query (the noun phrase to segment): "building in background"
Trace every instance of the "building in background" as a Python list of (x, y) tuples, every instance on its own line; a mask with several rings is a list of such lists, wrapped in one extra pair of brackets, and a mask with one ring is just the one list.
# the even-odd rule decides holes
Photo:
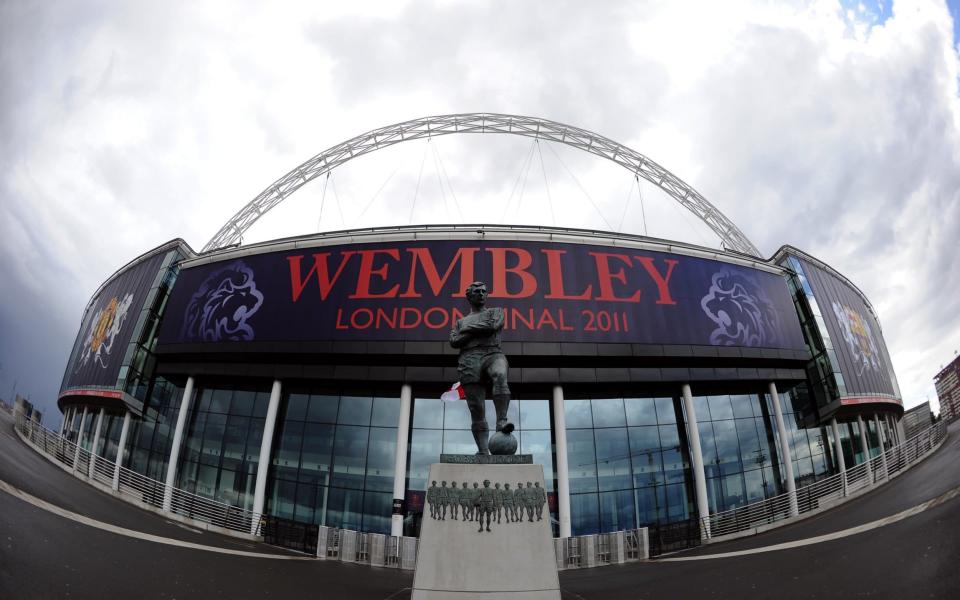
[(956, 420), (960, 415), (960, 356), (956, 356), (953, 360), (935, 376), (934, 380), (940, 408), (940, 417), (949, 422)]
[(36, 409), (28, 399), (18, 394), (17, 394), (14, 401), (13, 410), (14, 414), (22, 414), (27, 418), (38, 423), (42, 423), (42, 412)]
[(903, 424), (905, 432), (905, 437), (908, 438), (928, 427), (935, 421), (928, 401), (921, 404), (906, 411), (903, 416)]

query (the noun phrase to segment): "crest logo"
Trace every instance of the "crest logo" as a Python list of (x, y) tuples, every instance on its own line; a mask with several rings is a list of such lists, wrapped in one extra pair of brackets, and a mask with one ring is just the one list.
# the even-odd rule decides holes
[(83, 352), (78, 363), (78, 369), (84, 366), (91, 360), (103, 368), (107, 367), (106, 361), (112, 350), (115, 339), (119, 333), (127, 317), (129, 309), (133, 299), (133, 295), (128, 293), (120, 300), (115, 295), (96, 313), (91, 321), (84, 343)]
[(180, 337), (184, 341), (195, 340), (207, 342), (232, 341), (249, 341), (255, 338), (254, 328), (247, 322), (260, 308), (264, 299), (263, 295), (256, 287), (253, 270), (246, 266), (241, 259), (211, 273), (193, 295), (185, 311), (184, 322)]
[(880, 361), (878, 349), (870, 326), (860, 313), (851, 308), (836, 301), (832, 301), (832, 308), (840, 326), (842, 335), (857, 365), (857, 373), (860, 377), (867, 368), (877, 371), (880, 369)]
[(773, 346), (779, 338), (780, 326), (779, 316), (770, 300), (763, 289), (753, 277), (729, 268), (725, 268), (713, 274), (710, 288), (700, 303), (704, 312), (717, 326), (710, 336), (710, 344), (717, 345)]

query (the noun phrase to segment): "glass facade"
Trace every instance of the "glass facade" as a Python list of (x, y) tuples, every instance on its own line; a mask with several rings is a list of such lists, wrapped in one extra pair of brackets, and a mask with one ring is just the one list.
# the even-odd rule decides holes
[(397, 427), (400, 406), (399, 397), (386, 392), (343, 390), (289, 386), (282, 396), (273, 443), (265, 512), (278, 517), (334, 527), (380, 533), (390, 533)]
[(567, 455), (570, 477), (571, 528), (573, 535), (583, 535), (687, 519), (693, 513), (690, 464), (682, 419), (678, 421), (679, 399), (668, 397), (643, 397), (639, 398), (603, 397), (568, 399), (564, 403), (567, 432)]
[(130, 445), (125, 467), (158, 481), (164, 481), (174, 431), (183, 391), (182, 386), (159, 376), (155, 381), (145, 402), (142, 418), (133, 420), (129, 431)]

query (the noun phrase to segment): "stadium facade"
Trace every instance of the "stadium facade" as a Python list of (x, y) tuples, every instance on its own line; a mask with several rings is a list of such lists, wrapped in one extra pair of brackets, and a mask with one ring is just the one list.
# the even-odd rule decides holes
[(877, 317), (864, 293), (831, 266), (793, 247), (785, 246), (769, 259), (644, 237), (585, 230), (515, 226), (410, 226), (327, 233), (196, 253), (182, 240), (173, 240), (131, 261), (100, 286), (85, 311), (59, 394), (65, 436), (94, 453), (157, 480), (236, 507), (290, 520), (371, 532), (417, 535), (428, 469), (443, 454), (475, 451), (465, 403), (439, 400), (456, 379), (456, 351), (447, 344), (451, 324), (467, 309), (462, 292), (472, 280), (487, 282), (491, 305), (505, 308), (504, 350), (510, 360), (511, 409), (522, 451), (544, 466), (555, 535), (566, 536), (679, 523), (784, 493), (865, 461), (901, 440), (902, 402)]

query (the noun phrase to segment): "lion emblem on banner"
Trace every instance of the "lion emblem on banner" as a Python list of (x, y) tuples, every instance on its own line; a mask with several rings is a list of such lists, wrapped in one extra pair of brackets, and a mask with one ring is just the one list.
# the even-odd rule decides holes
[(256, 287), (253, 271), (241, 259), (212, 272), (201, 284), (190, 300), (185, 311), (181, 339), (185, 341), (197, 340), (207, 342), (234, 341), (249, 341), (255, 338), (254, 329), (248, 321), (260, 308), (265, 297)]
[(724, 268), (712, 276), (710, 288), (700, 303), (705, 314), (717, 326), (710, 335), (710, 343), (714, 345), (742, 345), (754, 347), (774, 345), (779, 338), (780, 326), (779, 315), (761, 285), (751, 276), (729, 268)]
[(857, 365), (857, 373), (860, 377), (866, 369), (870, 368), (876, 371), (880, 370), (879, 353), (871, 328), (861, 314), (848, 306), (832, 301), (832, 307), (841, 330), (842, 335)]
[(134, 296), (128, 293), (121, 299), (115, 296), (96, 312), (90, 323), (84, 343), (83, 350), (77, 368), (84, 367), (90, 360), (104, 368), (108, 367), (106, 362), (111, 353), (116, 338), (126, 320)]

